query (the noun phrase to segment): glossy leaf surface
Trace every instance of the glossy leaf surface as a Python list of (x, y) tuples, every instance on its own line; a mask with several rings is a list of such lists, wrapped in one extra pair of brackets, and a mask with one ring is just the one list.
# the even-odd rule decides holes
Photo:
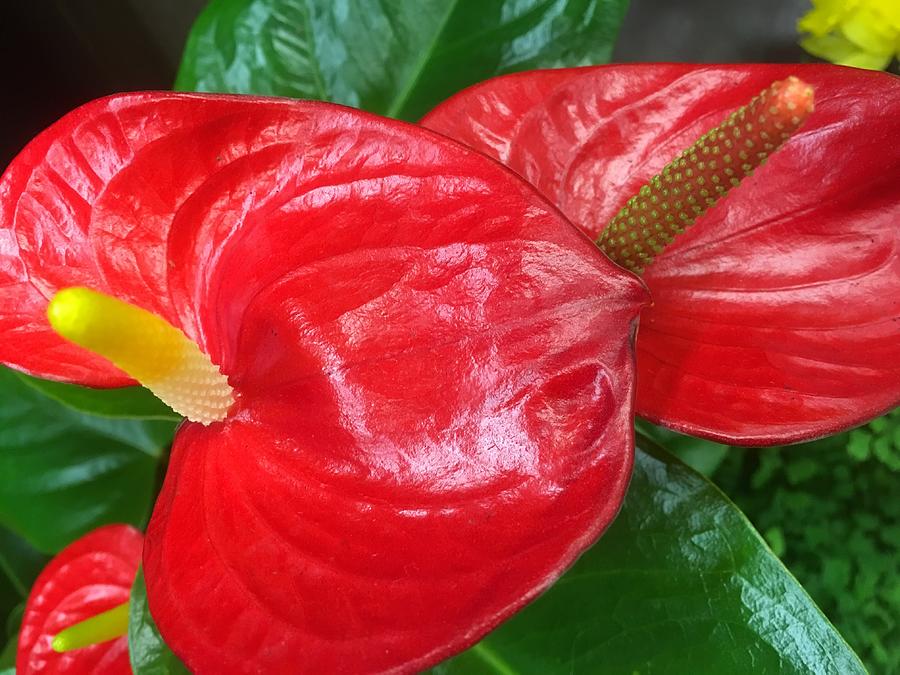
[(149, 611), (146, 594), (146, 588), (142, 570), (139, 570), (131, 590), (128, 634), (129, 654), (132, 670), (135, 675), (184, 675), (189, 672), (164, 642)]
[(586, 552), (564, 577), (542, 597), (472, 649), (434, 669), (434, 674), (478, 673), (626, 673), (865, 673), (862, 664), (788, 571), (780, 563), (739, 510), (714, 485), (647, 440), (639, 438), (633, 478), (621, 513), (602, 540)]
[(21, 630), (16, 666), (17, 675), (39, 673), (77, 675), (130, 673), (127, 637), (120, 638), (60, 654), (51, 649), (53, 637), (63, 629), (126, 602), (140, 561), (143, 537), (139, 531), (125, 525), (109, 525), (93, 531), (71, 544), (52, 560), (37, 579), (28, 600)]
[(19, 534), (42, 551), (55, 552), (89, 530), (117, 520), (139, 525), (145, 523), (153, 502), (153, 491), (160, 454), (172, 439), (175, 422), (112, 419), (82, 414), (47, 398), (22, 382), (18, 375), (0, 367), (0, 474), (0, 522)]
[(607, 62), (627, 5), (627, 0), (491, 0), (475, 3), (458, 0), (399, 0), (377, 3), (355, 0), (339, 4), (330, 0), (213, 0), (193, 26), (175, 88), (186, 90), (284, 96), (337, 102), (408, 120), (416, 119), (444, 98), (465, 87), (492, 76), (531, 68), (569, 66)]
[(30, 146), (4, 177), (1, 207), (18, 236), (18, 257), (7, 256), (8, 296), (44, 291), (10, 317), (36, 349), (7, 356), (57, 377), (108, 384), (122, 379), (114, 369), (65, 345), (46, 328), (40, 299), (62, 285), (85, 284), (154, 312), (180, 328), (221, 366), (238, 398), (226, 421), (208, 426), (184, 424), (176, 437), (167, 478), (148, 531), (144, 560), (149, 605), (166, 641), (192, 670), (235, 671), (250, 661), (268, 673), (295, 667), (298, 653), (309, 672), (424, 667), (464, 648), (546, 588), (611, 521), (621, 502), (631, 468), (632, 329), (646, 291), (634, 277), (619, 270), (526, 183), (482, 155), (418, 127), (323, 103), (160, 93), (121, 96), (89, 104), (61, 121)]
[(642, 314), (638, 343), (638, 414), (681, 431), (734, 444), (776, 444), (820, 436), (857, 425), (900, 402), (900, 192), (896, 188), (900, 175), (900, 80), (889, 75), (829, 66), (696, 66), (663, 64), (536, 72), (492, 80), (458, 95), (428, 115), (424, 124), (493, 155), (528, 179), (588, 233), (595, 237), (639, 187), (702, 134), (774, 81), (795, 74), (815, 87), (816, 110), (795, 136), (762, 167), (666, 249), (644, 273), (654, 304)]

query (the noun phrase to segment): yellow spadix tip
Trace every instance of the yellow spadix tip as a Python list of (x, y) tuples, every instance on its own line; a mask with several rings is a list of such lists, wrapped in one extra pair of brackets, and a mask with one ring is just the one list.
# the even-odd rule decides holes
[(112, 640), (126, 635), (128, 629), (129, 603), (127, 602), (102, 613), (70, 626), (54, 636), (51, 646), (54, 652), (62, 653)]
[(62, 336), (76, 342), (84, 325), (83, 316), (92, 309), (92, 295), (98, 295), (88, 289), (79, 287), (73, 287), (64, 289), (55, 294), (49, 304), (47, 312), (49, 321), (54, 330)]
[(223, 420), (234, 401), (234, 394), (225, 377), (204, 352), (180, 330), (162, 318), (144, 309), (106, 294), (82, 287), (70, 287), (57, 292), (48, 305), (47, 314), (50, 325), (62, 337), (110, 361), (117, 367), (149, 389), (174, 410), (191, 420), (205, 424)]

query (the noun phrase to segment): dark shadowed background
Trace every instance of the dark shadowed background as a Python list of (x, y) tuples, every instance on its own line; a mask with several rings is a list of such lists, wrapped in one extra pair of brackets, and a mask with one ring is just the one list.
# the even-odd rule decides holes
[[(113, 92), (146, 89), (168, 89), (172, 84), (188, 30), (207, 0), (3, 0), (0, 7), (0, 62), (3, 66), (0, 88), (0, 170), (39, 131), (79, 104)], [(633, 0), (615, 54), (616, 61), (687, 61), (712, 62), (769, 61), (788, 62), (806, 60), (796, 43), (795, 22), (809, 6), (809, 0)]]

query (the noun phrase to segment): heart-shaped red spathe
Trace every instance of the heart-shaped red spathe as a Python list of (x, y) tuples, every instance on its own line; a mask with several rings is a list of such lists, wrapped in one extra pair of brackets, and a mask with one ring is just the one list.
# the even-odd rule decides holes
[(639, 280), (617, 268), (525, 182), (494, 162), (430, 131), (337, 106), (297, 101), (161, 93), (119, 96), (87, 105), (55, 125), (24, 152), (1, 183), (3, 225), (16, 234), (19, 248), (6, 254), (3, 308), (17, 292), (32, 293), (19, 315), (3, 317), (20, 334), (19, 349), (5, 347), (6, 362), (44, 375), (109, 386), (127, 381), (114, 369), (53, 337), (42, 315), (49, 292), (76, 282), (154, 311), (180, 327), (220, 364), (238, 396), (228, 420), (206, 427), (186, 422), (176, 436), (168, 474), (148, 530), (143, 561), (150, 609), (167, 643), (196, 672), (381, 672), (418, 670), (466, 647), (547, 587), (610, 523), (621, 503), (632, 463), (633, 323), (647, 295)]
[(643, 64), (523, 73), (487, 81), (455, 96), (427, 116), (422, 123), (496, 157), (526, 178), (590, 235), (596, 236), (638, 188), (703, 134), (774, 81), (795, 75), (815, 87), (815, 110), (801, 129), (761, 168), (675, 240), (644, 272), (654, 303), (642, 313), (637, 348), (637, 414), (678, 430), (734, 444), (765, 445), (803, 440), (846, 429), (891, 409), (900, 402), (900, 226), (900, 79), (881, 73), (821, 65), (752, 65), (710, 66)]
[(127, 602), (141, 558), (143, 536), (134, 528), (124, 525), (108, 525), (90, 532), (63, 549), (46, 567), (33, 585), (25, 608), (17, 650), (16, 672), (22, 675), (45, 673), (79, 675), (130, 673), (127, 636), (63, 653), (54, 652), (51, 645), (56, 634), (70, 626)]

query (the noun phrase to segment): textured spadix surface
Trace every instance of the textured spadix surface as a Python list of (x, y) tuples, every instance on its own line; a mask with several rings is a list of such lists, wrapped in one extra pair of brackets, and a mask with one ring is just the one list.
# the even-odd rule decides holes
[(225, 419), (234, 399), (226, 378), (199, 347), (179, 330), (158, 316), (134, 305), (87, 288), (70, 287), (57, 292), (49, 303), (47, 313), (50, 324), (59, 335), (89, 351), (104, 357), (156, 395), (176, 412), (192, 421), (207, 424)]
[(636, 412), (652, 420), (689, 433), (738, 444), (773, 444), (805, 439), (851, 427), (900, 403), (900, 142), (900, 80), (889, 75), (831, 66), (707, 66), (643, 64), (526, 73), (491, 80), (457, 95), (428, 115), (422, 123), (494, 156), (525, 177), (591, 236), (597, 236), (641, 185), (706, 132), (775, 81), (795, 75), (815, 88), (815, 109), (795, 136), (660, 254), (643, 275), (654, 301), (643, 313), (637, 346), (638, 374)]
[(135, 94), (98, 101), (71, 113), (28, 147), (0, 182), (2, 225), (0, 317), (4, 361), (42, 375), (107, 386), (127, 382), (113, 367), (54, 336), (43, 317), (47, 298), (62, 286), (85, 285), (154, 312), (195, 340), (227, 376), (238, 400), (225, 421), (208, 427), (187, 423), (177, 434), (168, 474), (148, 532), (143, 561), (150, 609), (165, 639), (193, 671), (206, 672), (372, 672), (420, 669), (468, 645), (550, 584), (609, 523), (620, 505), (632, 463), (632, 327), (646, 292), (638, 280), (613, 265), (530, 186), (497, 164), (430, 131), (336, 106), (283, 100), (170, 94)]
[(46, 567), (33, 586), (26, 605), (19, 640), (15, 673), (26, 675), (41, 673), (74, 675), (109, 674), (130, 674), (127, 637), (123, 637), (64, 653), (56, 653), (51, 647), (54, 636), (64, 629), (127, 602), (141, 558), (142, 536), (138, 530), (126, 525), (109, 525), (88, 533), (61, 551)]

